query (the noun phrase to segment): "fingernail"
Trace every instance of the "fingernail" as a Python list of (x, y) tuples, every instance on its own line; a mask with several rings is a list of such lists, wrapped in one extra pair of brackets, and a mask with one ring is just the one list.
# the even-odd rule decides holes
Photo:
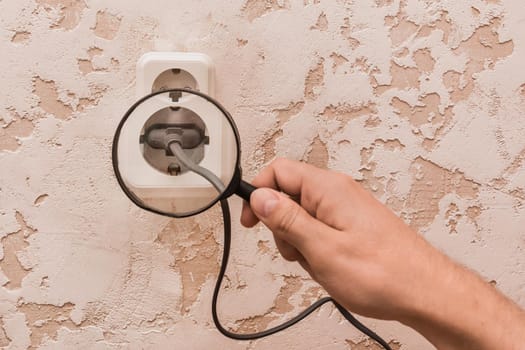
[(258, 189), (253, 192), (251, 197), (250, 204), (251, 202), (251, 207), (258, 216), (267, 217), (271, 214), (275, 207), (278, 203), (279, 199), (278, 195), (275, 191), (268, 189)]

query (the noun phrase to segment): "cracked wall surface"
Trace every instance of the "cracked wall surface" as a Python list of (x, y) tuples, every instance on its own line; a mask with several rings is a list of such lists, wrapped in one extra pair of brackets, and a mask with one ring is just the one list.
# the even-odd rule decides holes
[[(135, 100), (135, 63), (144, 52), (168, 50), (204, 52), (213, 59), (216, 69), (216, 96), (234, 116), (242, 138), (242, 163), (247, 180), (278, 155), (348, 173), (440, 249), (475, 270), (517, 302), (525, 307), (525, 117), (525, 16), (521, 0), (430, 1), (426, 0), (249, 0), (161, 2), (81, 0), (0, 0), (0, 66), (0, 174), (0, 347), (8, 349), (128, 348), (241, 349), (379, 349), (344, 321), (332, 306), (326, 305), (298, 325), (272, 337), (247, 343), (226, 339), (212, 326), (210, 302), (222, 250), (221, 216), (218, 207), (188, 220), (168, 219), (144, 212), (131, 204), (118, 187), (110, 164), (111, 136), (123, 114)], [(220, 298), (219, 315), (227, 327), (244, 333), (262, 330), (290, 318), (326, 293), (296, 265), (282, 260), (267, 229), (259, 226), (247, 231), (238, 224), (240, 200), (232, 199), (233, 234), (232, 255)], [(420, 335), (395, 322), (362, 319), (395, 349), (433, 349)]]

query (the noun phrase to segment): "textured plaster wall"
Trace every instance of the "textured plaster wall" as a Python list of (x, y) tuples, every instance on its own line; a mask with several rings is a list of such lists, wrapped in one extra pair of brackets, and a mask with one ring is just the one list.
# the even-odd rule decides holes
[[(305, 0), (149, 1), (0, 0), (0, 346), (8, 349), (95, 348), (99, 349), (148, 348), (206, 349), (377, 349), (348, 324), (328, 305), (299, 325), (274, 337), (250, 343), (235, 342), (220, 336), (211, 322), (210, 301), (222, 245), (220, 215), (217, 208), (192, 219), (172, 220), (144, 212), (130, 204), (117, 186), (110, 164), (110, 144), (116, 124), (134, 99), (135, 63), (142, 53), (154, 50), (198, 51), (210, 55), (216, 64), (217, 96), (236, 118), (243, 140), (243, 164), (248, 180), (277, 155), (297, 159), (351, 174), (439, 248), (477, 271), (525, 307), (525, 136), (525, 13), (522, 0), (472, 0), (458, 1), (374, 0), (335, 1)], [(238, 225), (239, 199), (232, 202), (235, 221), (233, 255), (220, 304), (221, 317), (229, 327), (244, 332), (260, 330), (285, 320), (324, 294), (296, 265), (281, 260), (268, 231), (261, 227), (245, 230)], [(394, 349), (432, 349), (420, 336), (396, 322), (363, 320), (391, 343)]]

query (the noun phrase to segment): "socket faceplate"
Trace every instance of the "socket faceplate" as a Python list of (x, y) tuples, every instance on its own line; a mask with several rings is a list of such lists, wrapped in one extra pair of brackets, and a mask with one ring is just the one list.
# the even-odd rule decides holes
[[(231, 178), (231, 169), (226, 169), (224, 164), (231, 164), (231, 159), (237, 152), (234, 138), (223, 136), (231, 134), (229, 123), (220, 110), (204, 99), (188, 95), (176, 98), (167, 94), (161, 94), (152, 98), (134, 111), (134, 116), (122, 130), (121, 138), (125, 138), (127, 145), (125, 153), (122, 157), (122, 169), (128, 171), (128, 179), (136, 191), (146, 191), (150, 197), (167, 197), (175, 194), (187, 197), (191, 197), (204, 191), (214, 191), (209, 182), (203, 178), (190, 173), (186, 173), (175, 176), (160, 172), (145, 161), (143, 154), (143, 147), (140, 143), (140, 136), (148, 119), (155, 113), (167, 107), (183, 107), (197, 114), (205, 124), (206, 136), (210, 141), (204, 148), (204, 155), (199, 164), (216, 174), (226, 182)], [(185, 87), (188, 81), (194, 81), (198, 90), (213, 97), (214, 89), (214, 69), (210, 58), (204, 54), (196, 53), (152, 52), (142, 56), (137, 64), (137, 97), (140, 98), (152, 92), (159, 80), (169, 88)], [(171, 73), (174, 80), (170, 82), (170, 75), (165, 72)]]

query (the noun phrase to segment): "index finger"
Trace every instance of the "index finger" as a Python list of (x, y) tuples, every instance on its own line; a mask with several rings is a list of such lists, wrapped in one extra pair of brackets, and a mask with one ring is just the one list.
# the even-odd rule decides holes
[[(300, 203), (310, 214), (314, 215), (317, 199), (311, 198), (307, 199), (303, 198), (304, 188), (310, 183), (323, 174), (326, 170), (321, 169), (306, 163), (298, 161), (279, 158), (272, 162), (257, 175), (251, 183), (257, 187), (268, 187), (282, 192), (292, 197), (299, 197)], [(247, 227), (253, 227), (259, 220), (251, 210), (248, 203), (244, 202), (241, 217), (241, 223)], [(305, 201), (311, 203), (305, 206)]]

